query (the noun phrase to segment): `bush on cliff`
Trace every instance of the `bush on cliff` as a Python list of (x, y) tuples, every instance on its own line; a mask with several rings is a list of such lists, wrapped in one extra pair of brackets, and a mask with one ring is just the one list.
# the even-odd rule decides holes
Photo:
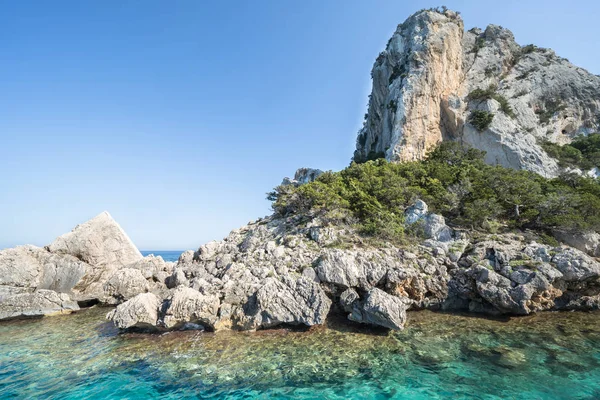
[(557, 160), (560, 166), (565, 167), (580, 168), (584, 170), (588, 170), (595, 167), (600, 167), (600, 133), (595, 133), (587, 136), (579, 136), (574, 139), (572, 143), (564, 145), (560, 145), (547, 141), (541, 143), (542, 147), (549, 155)]
[(404, 210), (419, 198), (425, 201), (432, 211), (443, 215), (453, 224), (466, 227), (483, 229), (503, 223), (513, 227), (534, 229), (540, 231), (556, 228), (571, 230), (600, 229), (600, 184), (594, 179), (570, 175), (555, 179), (547, 179), (529, 171), (520, 171), (485, 164), (483, 160), (485, 152), (463, 147), (459, 143), (445, 142), (437, 147), (422, 161), (399, 163), (391, 163), (381, 159), (360, 164), (354, 163), (340, 172), (327, 172), (311, 183), (299, 186), (279, 186), (267, 196), (273, 203), (273, 211), (280, 216), (320, 217), (330, 223), (355, 225), (363, 234), (390, 240), (401, 239), (404, 234)]

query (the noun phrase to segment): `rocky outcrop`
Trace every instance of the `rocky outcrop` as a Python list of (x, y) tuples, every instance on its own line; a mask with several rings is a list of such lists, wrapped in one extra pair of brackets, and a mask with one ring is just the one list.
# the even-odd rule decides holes
[(463, 59), (462, 37), (464, 29), (462, 19), (456, 13), (449, 11), (445, 13), (431, 12), (423, 12), (413, 15), (404, 23), (400, 25), (389, 41), (385, 51), (379, 55), (372, 70), (373, 88), (370, 98), (367, 116), (363, 130), (359, 134), (355, 156), (356, 160), (369, 158), (373, 155), (383, 155), (390, 160), (397, 161), (417, 160), (423, 158), (427, 150), (442, 140), (444, 133), (440, 123), (442, 116), (441, 99), (447, 98), (461, 89), (461, 75)]
[(306, 168), (301, 168), (296, 171), (293, 180), (288, 177), (284, 178), (281, 185), (294, 185), (296, 186), (312, 182), (322, 174), (324, 173), (321, 169)]
[(578, 232), (556, 231), (554, 233), (554, 237), (564, 243), (577, 249), (585, 252), (594, 257), (600, 257), (600, 234), (596, 232)]
[(148, 291), (154, 291), (158, 293), (166, 289), (165, 280), (170, 275), (172, 266), (167, 264), (159, 257), (151, 257), (143, 258), (137, 249), (115, 221), (105, 212), (87, 222), (78, 226), (71, 232), (58, 238), (51, 244), (44, 248), (28, 245), (0, 251), (0, 315), (0, 319), (24, 316), (40, 316), (72, 311), (78, 309), (78, 302), (89, 303), (98, 301), (109, 304), (116, 304)]
[(70, 232), (59, 237), (45, 248), (51, 252), (57, 254), (69, 254), (85, 262), (92, 267), (82, 279), (79, 285), (79, 298), (83, 299), (103, 297), (103, 283), (118, 269), (128, 264), (133, 263), (142, 259), (142, 255), (127, 235), (111, 216), (108, 212), (104, 212), (90, 220), (76, 227)]
[[(442, 140), (456, 140), (485, 151), (487, 163), (518, 169), (528, 169), (549, 178), (560, 173), (556, 162), (543, 151), (538, 142), (545, 140), (561, 144), (569, 143), (576, 135), (598, 132), (600, 121), (600, 78), (571, 64), (548, 49), (517, 45), (511, 31), (491, 24), (484, 30), (474, 29), (464, 32), (462, 18), (451, 10), (423, 10), (413, 15), (400, 25), (375, 63), (372, 70), (373, 85), (364, 126), (359, 133), (354, 159), (358, 161), (380, 157), (393, 161), (422, 159), (431, 148)], [(491, 116), (489, 125), (474, 124), (471, 119), (476, 110)]]
[[(543, 310), (592, 309), (600, 303), (600, 263), (579, 250), (565, 246), (550, 247), (518, 233), (495, 235), (476, 235), (472, 237), (466, 232), (445, 237), (429, 237), (418, 244), (396, 247), (390, 244), (374, 247), (350, 227), (328, 226), (317, 218), (309, 219), (267, 217), (233, 231), (224, 240), (203, 245), (197, 250), (182, 254), (167, 282), (170, 289), (161, 295), (153, 329), (182, 329), (188, 324), (211, 330), (231, 329), (242, 330), (264, 329), (282, 325), (310, 326), (323, 324), (330, 312), (345, 312), (351, 321), (402, 330), (406, 319), (406, 311), (424, 308), (467, 311), (490, 314), (523, 315)], [(425, 203), (417, 202), (406, 214), (407, 222), (417, 223), (431, 216)], [(317, 240), (316, 229), (336, 239), (332, 242)], [(123, 313), (130, 313), (127, 302), (119, 306)], [(123, 319), (118, 311), (110, 316), (117, 322)]]
[(67, 293), (58, 293), (52, 290), (5, 286), (0, 286), (0, 320), (13, 318), (36, 317), (46, 315), (66, 314), (80, 309), (78, 304), (71, 299)]

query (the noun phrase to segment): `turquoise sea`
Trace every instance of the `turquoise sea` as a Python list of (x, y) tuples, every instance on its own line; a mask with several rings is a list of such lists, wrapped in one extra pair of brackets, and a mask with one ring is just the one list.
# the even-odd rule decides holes
[(433, 399), (446, 398), (505, 399), (600, 399), (600, 313), (548, 313), (505, 320), (496, 320), (423, 311), (410, 313), (407, 328), (400, 332), (371, 329), (334, 319), (327, 326), (300, 331), (282, 329), (256, 332), (229, 332), (207, 333), (189, 331), (164, 334), (121, 334), (103, 318), (109, 309), (96, 307), (70, 315), (0, 323), (0, 399), (372, 399)]
[(164, 261), (172, 262), (176, 262), (183, 251), (141, 251), (141, 252), (144, 257), (151, 254), (162, 257)]

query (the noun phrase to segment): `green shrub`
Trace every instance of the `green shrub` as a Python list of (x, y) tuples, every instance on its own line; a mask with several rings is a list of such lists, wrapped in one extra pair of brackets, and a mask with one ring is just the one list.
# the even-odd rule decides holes
[(538, 47), (532, 44), (530, 44), (521, 48), (521, 54), (529, 54), (534, 52), (537, 48)]
[(561, 145), (547, 141), (542, 141), (540, 144), (547, 154), (557, 160), (559, 166), (564, 167), (581, 168), (579, 169), (588, 170), (595, 167), (600, 167), (600, 134), (596, 133), (586, 136), (579, 136), (575, 138), (571, 144)]
[(469, 121), (477, 130), (481, 132), (488, 128), (493, 120), (494, 114), (490, 112), (482, 110), (473, 110), (470, 115)]
[(406, 76), (406, 72), (405, 69), (403, 65), (397, 65), (393, 67), (392, 72), (389, 78), (389, 84), (392, 84), (394, 80), (398, 78), (398, 77), (402, 77)]
[(425, 161), (390, 163), (384, 159), (352, 164), (342, 171), (325, 173), (313, 182), (299, 186), (279, 186), (269, 195), (275, 215), (294, 216), (307, 220), (317, 215), (329, 223), (353, 225), (364, 236), (388, 242), (402, 242), (410, 235), (418, 234), (418, 228), (406, 230), (404, 226), (404, 210), (418, 199), (425, 200), (432, 212), (441, 213), (449, 222), (459, 226), (495, 231), (502, 226), (531, 229), (543, 233), (558, 228), (565, 230), (600, 229), (600, 183), (594, 179), (572, 175), (554, 179), (547, 179), (528, 171), (520, 171), (484, 164), (484, 152), (463, 147), (459, 143), (445, 142), (429, 153)]
[(558, 99), (549, 99), (544, 102), (543, 107), (536, 110), (535, 112), (538, 116), (540, 123), (544, 124), (548, 123), (553, 116), (557, 113), (565, 109), (565, 105)]
[(512, 118), (516, 117), (515, 116), (512, 108), (505, 97), (497, 93), (497, 88), (495, 85), (491, 85), (486, 89), (478, 88), (469, 93), (468, 98), (470, 100), (478, 100), (482, 101), (484, 100), (493, 99), (497, 101), (500, 105), (500, 109), (506, 114)]
[(481, 37), (477, 38), (471, 52), (477, 54), (481, 48), (482, 49), (485, 46), (486, 42), (485, 38), (484, 37)]

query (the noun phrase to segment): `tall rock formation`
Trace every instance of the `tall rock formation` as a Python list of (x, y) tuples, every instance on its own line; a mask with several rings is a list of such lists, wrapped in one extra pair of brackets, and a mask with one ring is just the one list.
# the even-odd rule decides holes
[(518, 46), (511, 31), (491, 24), (484, 31), (474, 28), (465, 33), (461, 16), (451, 10), (421, 10), (400, 25), (376, 61), (372, 71), (373, 87), (363, 128), (359, 133), (354, 158), (358, 161), (382, 157), (394, 162), (422, 159), (430, 148), (443, 140), (457, 140), (487, 152), (486, 162), (516, 169), (527, 169), (548, 177), (556, 176), (560, 171), (555, 160), (548, 156), (539, 144), (543, 139), (564, 145), (580, 134), (586, 135), (598, 131), (600, 123), (600, 78), (573, 65), (550, 50), (530, 45)]

